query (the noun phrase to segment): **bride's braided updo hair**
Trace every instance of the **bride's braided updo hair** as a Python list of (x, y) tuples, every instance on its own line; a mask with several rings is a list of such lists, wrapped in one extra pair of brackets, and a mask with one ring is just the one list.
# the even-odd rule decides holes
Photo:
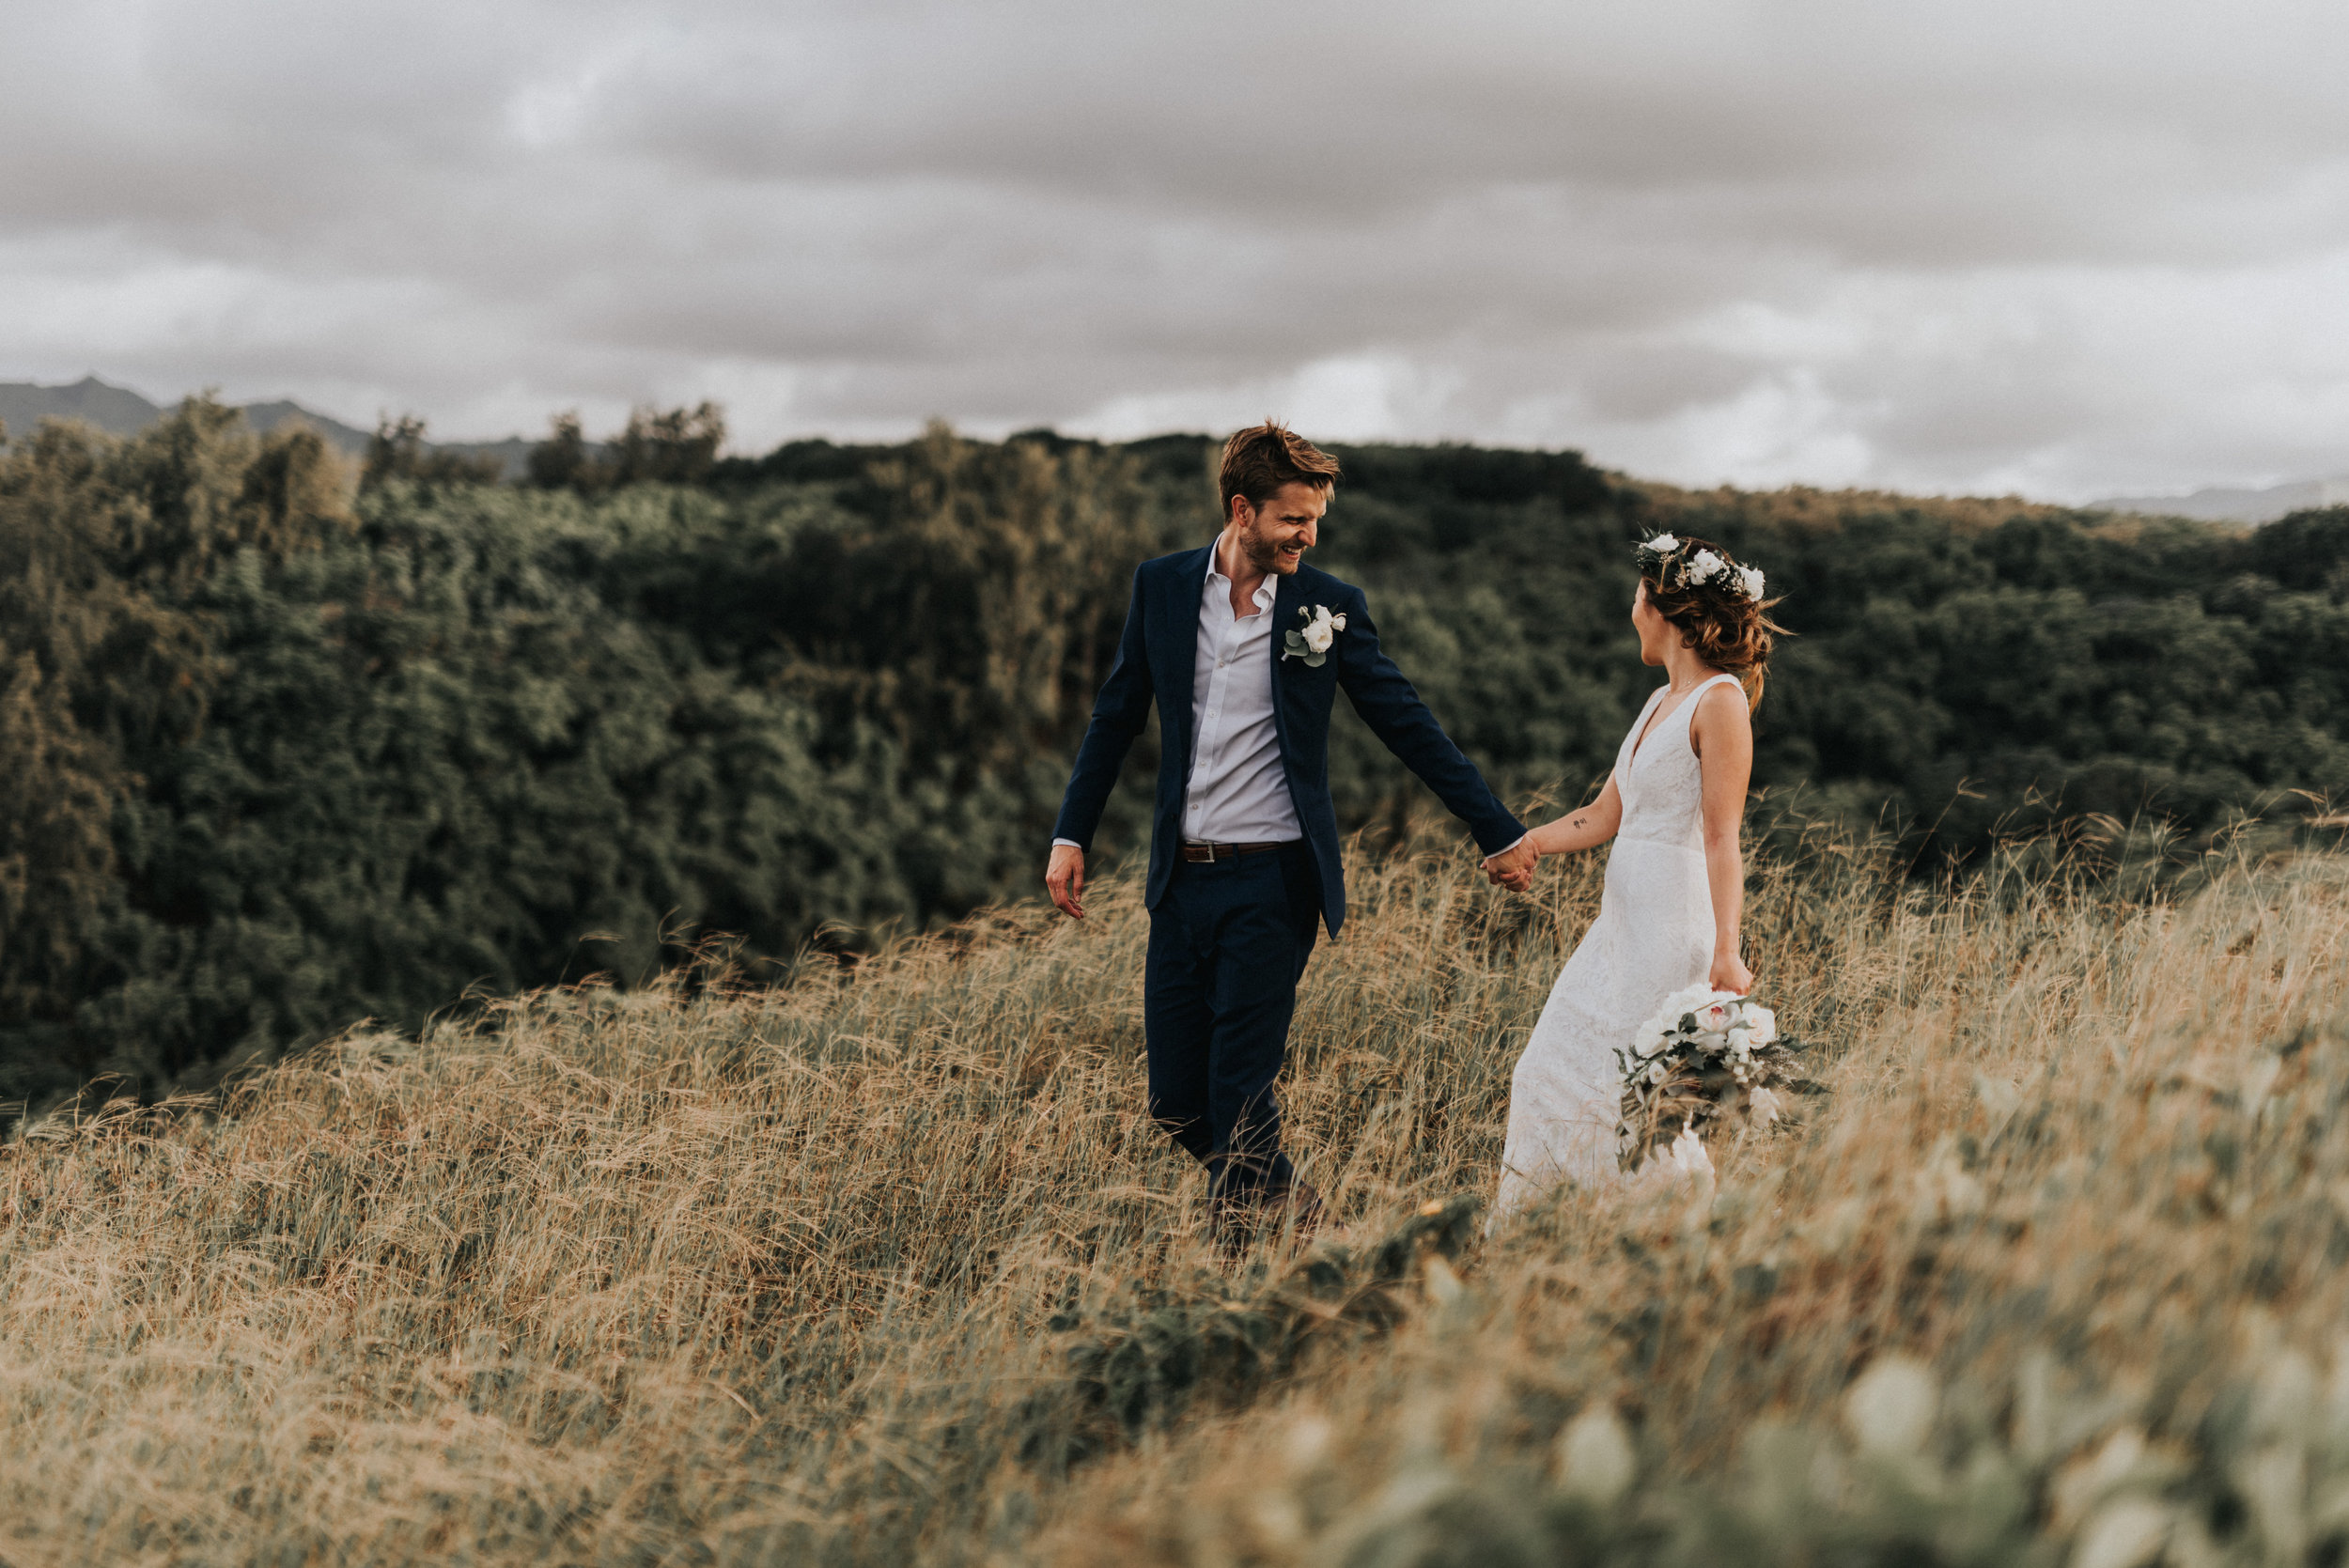
[(1764, 598), (1765, 574), (1757, 567), (1739, 564), (1722, 548), (1702, 539), (1661, 534), (1637, 546), (1638, 568), (1649, 603), (1683, 634), (1686, 644), (1703, 662), (1738, 676), (1751, 707), (1760, 702), (1775, 635), (1785, 632), (1766, 613), (1780, 600)]

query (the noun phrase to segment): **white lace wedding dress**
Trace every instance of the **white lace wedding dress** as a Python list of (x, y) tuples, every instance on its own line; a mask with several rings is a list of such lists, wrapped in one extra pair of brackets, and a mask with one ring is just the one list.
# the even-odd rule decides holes
[(1613, 775), (1624, 812), (1607, 865), (1600, 910), (1559, 975), (1513, 1075), (1508, 1126), (1495, 1220), (1533, 1202), (1563, 1179), (1593, 1188), (1619, 1180), (1616, 1141), (1622, 1083), (1615, 1054), (1670, 993), (1708, 979), (1716, 931), (1702, 840), (1702, 773), (1689, 738), (1694, 709), (1712, 687), (1736, 679), (1722, 674), (1701, 683), (1642, 739), (1641, 732), (1670, 689), (1660, 687), (1643, 706), (1619, 750)]

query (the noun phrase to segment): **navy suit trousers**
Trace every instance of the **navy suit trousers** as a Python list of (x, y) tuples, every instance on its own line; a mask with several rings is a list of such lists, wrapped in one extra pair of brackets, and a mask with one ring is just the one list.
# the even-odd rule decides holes
[(1291, 1164), (1281, 1149), (1280, 1110), (1273, 1084), (1283, 1064), (1297, 989), (1318, 934), (1320, 908), (1317, 875), (1308, 847), (1299, 841), (1272, 851), (1207, 862), (1175, 862), (1165, 893), (1152, 911), (1144, 990), (1150, 1114), (1174, 1141), (1207, 1166), (1216, 1195), (1236, 1198), (1284, 1190), (1294, 1178)]

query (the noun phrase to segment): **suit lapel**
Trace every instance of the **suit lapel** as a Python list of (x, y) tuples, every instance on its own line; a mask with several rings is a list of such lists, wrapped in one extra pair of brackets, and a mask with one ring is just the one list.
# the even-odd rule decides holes
[(1307, 598), (1302, 582), (1303, 571), (1301, 567), (1299, 572), (1277, 579), (1275, 599), (1270, 612), (1273, 617), (1269, 658), (1272, 703), (1276, 732), (1285, 755), (1286, 746), (1284, 697), (1286, 681), (1284, 675), (1285, 633), (1299, 624), (1299, 611)]
[(1163, 590), (1166, 595), (1159, 623), (1164, 629), (1159, 676), (1159, 699), (1166, 712), (1178, 718), (1184, 777), (1188, 778), (1192, 755), (1195, 719), (1193, 688), (1200, 612), (1205, 578), (1212, 552), (1212, 546), (1179, 556)]

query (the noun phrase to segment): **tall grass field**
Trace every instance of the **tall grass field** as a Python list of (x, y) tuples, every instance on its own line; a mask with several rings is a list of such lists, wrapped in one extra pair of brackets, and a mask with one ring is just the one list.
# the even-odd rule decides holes
[(1755, 868), (1748, 954), (1825, 1085), (1797, 1124), (1715, 1148), (1718, 1179), (1575, 1194), (1486, 1236), (1513, 1059), (1598, 893), (1596, 861), (1548, 868), (1530, 899), (1489, 890), (1460, 857), (1357, 865), (1353, 922), (1308, 971), (1285, 1089), (1293, 1147), (1332, 1210), (1320, 1238), (1217, 1256), (1199, 1177), (1143, 1115), (1140, 905), (1133, 880), (1097, 884), (1081, 925), (1017, 907), (849, 966), (814, 958), (783, 987), (733, 986), (716, 959), (659, 990), (561, 989), (405, 1036), (362, 1030), (197, 1102), (45, 1119), (0, 1147), (0, 1560), (6, 1563), (1151, 1564), (2166, 1564), (2340, 1563), (2349, 1539), (2349, 1015), (2341, 1008), (2349, 854), (2220, 855), (2155, 889), (2018, 857), (1959, 887), (1910, 883), (1865, 846), (1817, 843)]

